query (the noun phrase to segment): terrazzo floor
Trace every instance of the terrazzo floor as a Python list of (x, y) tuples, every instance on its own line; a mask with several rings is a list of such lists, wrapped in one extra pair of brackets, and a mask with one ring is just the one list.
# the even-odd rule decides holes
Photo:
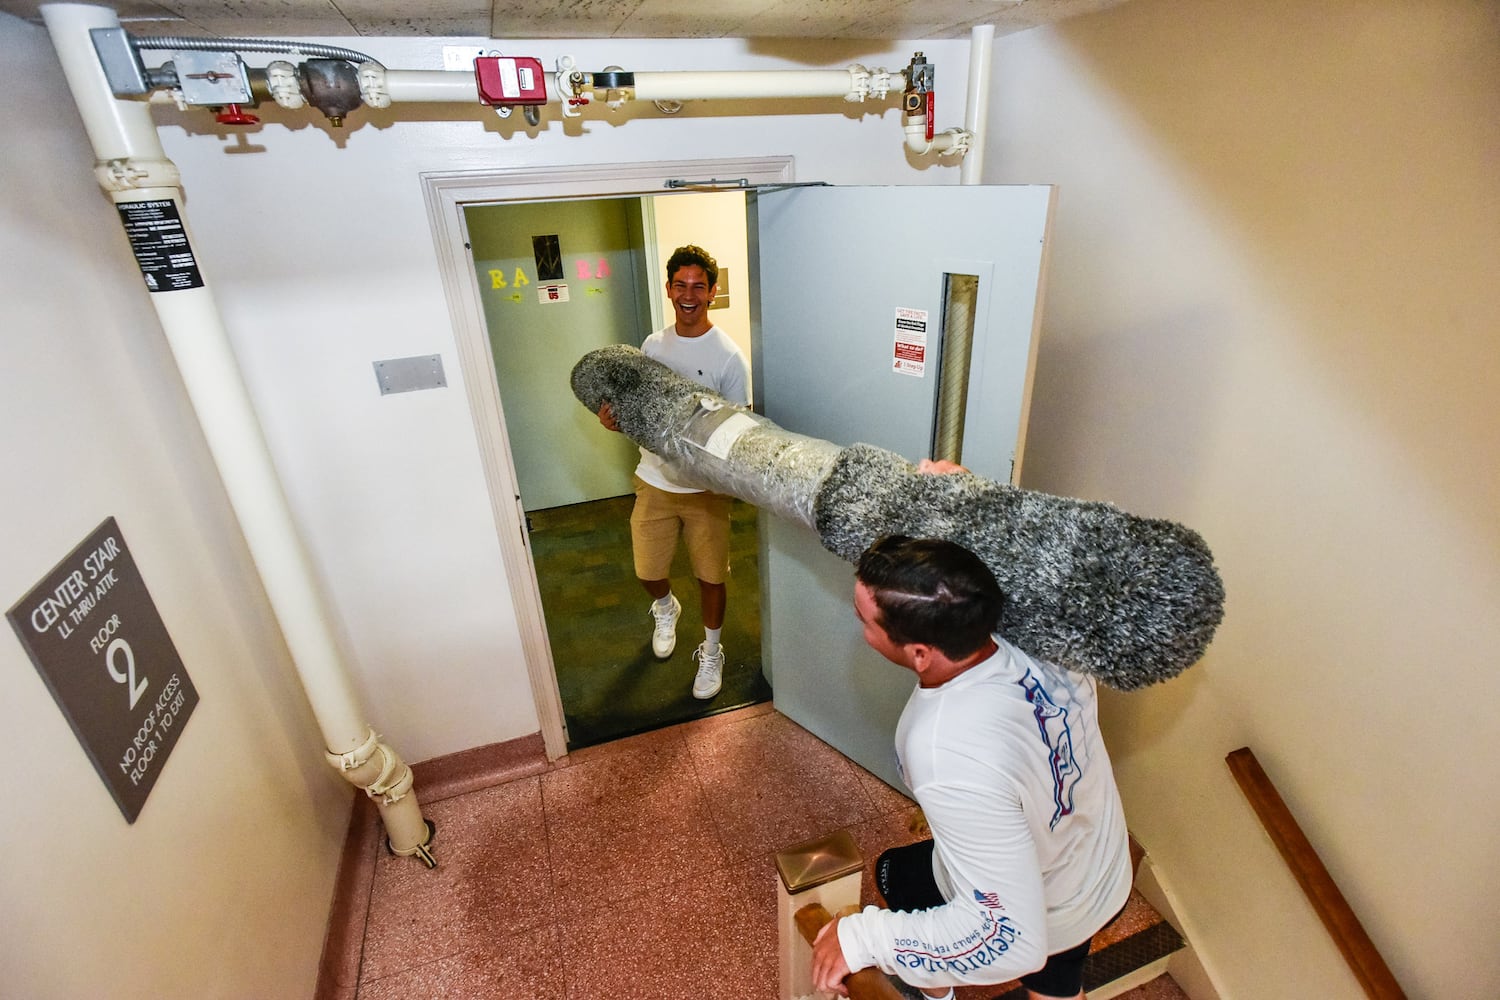
[[(553, 765), (535, 762), (496, 784), (423, 800), (424, 813), (436, 826), (437, 869), (387, 854), (375, 826), (353, 845), (354, 857), (375, 860), (363, 888), (369, 902), (345, 937), (358, 956), (358, 974), (319, 995), (344, 1000), (698, 1000), (702, 998), (776, 1000), (776, 851), (842, 828), (850, 829), (866, 861), (864, 901), (875, 902), (869, 869), (882, 849), (919, 839), (922, 819), (912, 803), (764, 703), (574, 752)], [(1135, 895), (1111, 933), (1111, 941), (1160, 919)], [(1135, 1000), (1162, 1000), (1182, 996), (1168, 980), (1125, 995)], [(959, 990), (959, 1000), (990, 1000), (1011, 986)]]

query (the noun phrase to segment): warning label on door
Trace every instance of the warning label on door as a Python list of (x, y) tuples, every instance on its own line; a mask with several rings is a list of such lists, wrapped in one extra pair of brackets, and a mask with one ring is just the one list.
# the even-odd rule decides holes
[(899, 307), (895, 308), (893, 372), (918, 377), (925, 377), (928, 318), (927, 310)]
[(122, 203), (117, 206), (124, 229), (149, 290), (154, 293), (203, 287), (204, 283), (187, 236), (186, 229), (175, 202), (171, 199)]

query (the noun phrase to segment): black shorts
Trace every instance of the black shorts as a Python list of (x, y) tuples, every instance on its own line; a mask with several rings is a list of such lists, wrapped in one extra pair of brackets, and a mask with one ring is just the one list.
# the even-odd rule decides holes
[[(890, 849), (881, 854), (877, 861), (875, 873), (876, 887), (891, 910), (921, 910), (943, 905), (947, 902), (939, 890), (932, 873), (933, 841), (927, 840), (915, 844)], [(1092, 937), (1079, 945), (1049, 956), (1044, 968), (1020, 977), (1019, 981), (1027, 989), (1046, 997), (1072, 998), (1082, 991), (1085, 961), (1089, 953)]]

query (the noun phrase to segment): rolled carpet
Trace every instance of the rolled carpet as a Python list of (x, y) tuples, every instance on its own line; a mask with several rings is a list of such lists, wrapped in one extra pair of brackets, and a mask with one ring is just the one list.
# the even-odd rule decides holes
[(1196, 532), (1175, 522), (1137, 517), (1106, 503), (1065, 498), (1026, 490), (968, 473), (929, 476), (897, 454), (868, 444), (843, 446), (790, 432), (674, 372), (631, 347), (616, 345), (589, 352), (575, 366), (571, 379), (574, 395), (593, 413), (607, 400), (623, 434), (672, 463), (680, 481), (734, 496), (815, 530), (825, 548), (852, 563), (880, 535), (895, 534), (949, 539), (970, 549), (990, 566), (1007, 598), (998, 632), (1026, 652), (1126, 691), (1174, 677), (1202, 657), (1223, 615), (1224, 588), (1206, 544)]

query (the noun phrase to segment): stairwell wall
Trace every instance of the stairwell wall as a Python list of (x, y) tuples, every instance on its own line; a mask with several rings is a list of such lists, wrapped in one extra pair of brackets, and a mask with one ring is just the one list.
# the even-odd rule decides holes
[(1060, 188), (1024, 480), (1031, 488), (1110, 501), (1198, 527), (1214, 548), (1228, 588), (1226, 621), (1203, 663), (1167, 685), (1107, 700), (1105, 721), (1132, 827), (1172, 891), (1187, 934), (1227, 998), (1363, 996), (1230, 776), (1223, 756), (1243, 744), (1253, 748), (1409, 996), (1500, 996), (1500, 960), (1492, 947), (1499, 803), (1488, 764), (1500, 750), (1495, 649), (1500, 643), (1500, 445), (1494, 431), (1500, 372), (1494, 317), (1500, 314), (1500, 120), (1500, 8), (1491, 2), (1202, 4), (1179, 0), (1134, 0), (1105, 12), (998, 40), (987, 183), (1055, 181)]

